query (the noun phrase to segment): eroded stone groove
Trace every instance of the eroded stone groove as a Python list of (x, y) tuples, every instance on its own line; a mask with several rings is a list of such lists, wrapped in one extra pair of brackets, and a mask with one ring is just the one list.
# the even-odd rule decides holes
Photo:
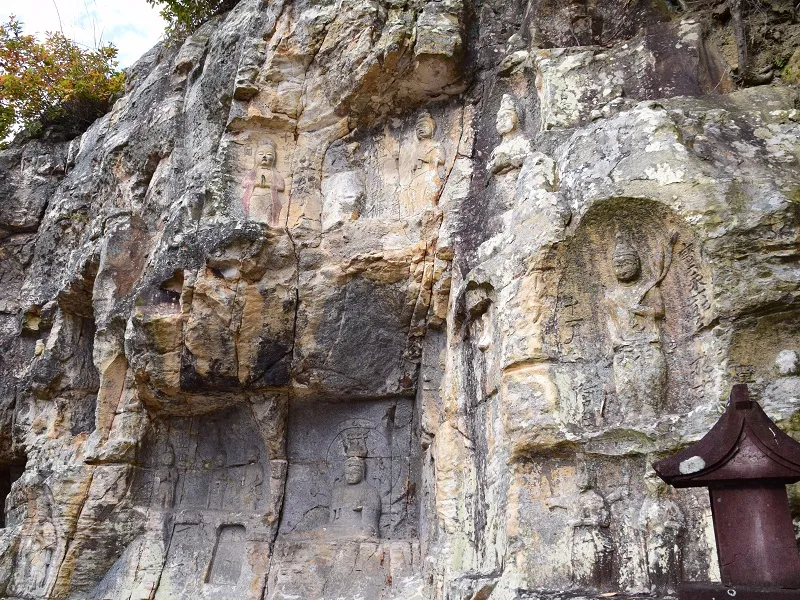
[[(795, 434), (800, 403), (799, 111), (789, 69), (776, 76), (800, 38), (798, 17), (790, 2), (739, 3), (736, 28), (725, 2), (532, 2), (242, 0), (233, 10), (206, 23), (180, 46), (152, 49), (129, 71), (127, 94), (80, 138), (67, 142), (27, 141), (0, 152), (0, 496), (7, 495), (0, 545), (0, 596), (12, 599), (384, 599), (493, 600), (595, 598), (601, 593), (668, 598), (681, 578), (712, 579), (717, 575), (708, 502), (701, 492), (668, 490), (648, 465), (699, 439), (717, 419), (732, 383), (744, 381), (772, 419)], [(748, 31), (747, 65), (738, 65), (742, 27)]]

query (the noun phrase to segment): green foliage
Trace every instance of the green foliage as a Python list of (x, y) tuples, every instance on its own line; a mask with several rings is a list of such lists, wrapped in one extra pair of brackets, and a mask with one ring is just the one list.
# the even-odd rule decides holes
[(116, 69), (116, 48), (110, 44), (94, 49), (83, 49), (59, 32), (47, 33), (42, 43), (33, 36), (23, 34), (22, 24), (12, 15), (7, 22), (0, 24), (0, 142), (22, 127), (31, 135), (38, 135), (46, 128), (55, 130), (68, 138), (83, 132), (94, 120), (108, 111), (115, 96), (122, 92), (125, 76)]
[(162, 5), (161, 15), (168, 23), (166, 32), (169, 40), (177, 40), (185, 38), (211, 17), (222, 12), (229, 10), (235, 5), (238, 0), (147, 0), (149, 4), (153, 6)]

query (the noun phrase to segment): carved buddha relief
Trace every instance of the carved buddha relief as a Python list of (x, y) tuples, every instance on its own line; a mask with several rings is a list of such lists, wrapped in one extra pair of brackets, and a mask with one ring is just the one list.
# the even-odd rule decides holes
[(651, 470), (646, 473), (644, 484), (646, 495), (638, 513), (637, 527), (642, 538), (640, 544), (644, 551), (644, 562), (648, 587), (654, 591), (674, 591), (681, 577), (683, 540), (686, 533), (686, 519), (681, 508), (672, 497), (670, 487), (666, 484)]
[(253, 169), (250, 170), (242, 185), (244, 193), (243, 202), (244, 209), (249, 219), (267, 224), (273, 227), (279, 227), (282, 223), (281, 217), (285, 202), (284, 192), (286, 188), (284, 179), (276, 167), (277, 157), (277, 149), (275, 143), (267, 139), (264, 144), (256, 150)]
[[(168, 442), (154, 443), (152, 453), (145, 458), (146, 466), (138, 472), (135, 487), (142, 492), (142, 501), (147, 501), (152, 509), (194, 515), (227, 512), (258, 514), (266, 510), (270, 494), (271, 463), (251, 416), (245, 410), (235, 409), (208, 416), (171, 419), (168, 428), (154, 429), (151, 435), (154, 440), (161, 436), (168, 438)], [(228, 427), (234, 427), (239, 435), (234, 439), (224, 433)]]
[(436, 125), (433, 119), (429, 113), (423, 111), (418, 118), (415, 125), (416, 146), (413, 152), (410, 177), (407, 184), (400, 197), (400, 216), (404, 217), (419, 213), (437, 204), (443, 183), (440, 173), (440, 169), (444, 163), (444, 157), (440, 143), (433, 139)]
[(277, 528), (275, 516), (281, 512), (280, 498), (277, 504), (271, 504), (271, 489), (282, 489), (286, 472), (271, 467), (283, 457), (271, 459), (271, 452), (280, 447), (282, 433), (264, 432), (253, 409), (244, 402), (228, 408), (192, 417), (167, 417), (154, 421), (147, 432), (132, 484), (132, 495), (136, 509), (147, 509), (149, 518), (140, 544), (148, 549), (146, 558), (135, 570), (135, 597), (153, 597), (157, 600), (175, 597), (200, 598), (206, 586), (212, 586), (213, 597), (245, 597), (242, 591), (263, 573), (263, 543)]
[(244, 495), (243, 502), (245, 508), (254, 511), (259, 507), (264, 496), (264, 482), (265, 484), (264, 470), (260, 462), (260, 451), (258, 447), (252, 446), (249, 451), (247, 464), (244, 468), (244, 475), (241, 484)]
[(330, 515), (330, 531), (335, 535), (363, 537), (378, 537), (381, 511), (381, 498), (376, 488), (365, 481), (368, 431), (362, 430), (345, 431), (344, 442), (346, 457), (344, 472), (345, 482), (334, 487), (331, 498)]
[(228, 482), (227, 457), (225, 450), (219, 450), (216, 455), (213, 462), (211, 474), (211, 483), (207, 506), (211, 509), (223, 509), (226, 490)]
[[(702, 390), (708, 375), (703, 366), (703, 357), (698, 350), (706, 338), (705, 324), (709, 323), (708, 294), (699, 250), (686, 223), (662, 205), (650, 200), (622, 198), (596, 203), (575, 226), (569, 241), (563, 245), (556, 261), (557, 291), (551, 315), (546, 320), (543, 353), (561, 361), (556, 368), (561, 418), (573, 426), (592, 429), (609, 423), (646, 424), (669, 412), (685, 414), (701, 400), (692, 390)], [(684, 381), (689, 391), (670, 385), (674, 381)]]
[(606, 292), (604, 300), (611, 343), (614, 354), (613, 363), (614, 382), (618, 400), (632, 407), (648, 406), (658, 410), (663, 405), (667, 376), (667, 367), (661, 340), (661, 323), (665, 316), (664, 301), (659, 286), (668, 272), (672, 262), (672, 251), (678, 235), (673, 234), (663, 248), (657, 251), (656, 265), (650, 277), (643, 277), (640, 254), (623, 233), (617, 233), (611, 259), (611, 266), (615, 281)]
[(516, 104), (510, 95), (504, 93), (496, 119), (496, 130), (501, 137), (501, 143), (493, 150), (487, 165), (487, 170), (492, 174), (501, 174), (520, 169), (525, 159), (531, 152), (530, 141), (521, 132), (519, 126), (520, 119)]
[(602, 496), (593, 489), (587, 488), (581, 492), (573, 508), (573, 513), (570, 523), (573, 529), (571, 544), (571, 563), (574, 581), (582, 585), (595, 586), (601, 585), (609, 579), (613, 553), (613, 542), (609, 531), (610, 521), (610, 513)]
[(154, 507), (165, 510), (169, 510), (173, 508), (176, 487), (178, 479), (178, 471), (175, 465), (175, 459), (174, 450), (171, 444), (167, 444), (165, 449), (161, 458), (161, 466), (156, 470), (154, 486), (155, 496)]
[(610, 503), (613, 499), (605, 498), (598, 489), (596, 474), (585, 464), (580, 463), (576, 472), (577, 494), (569, 504), (569, 517), (568, 524), (572, 527), (571, 546), (571, 567), (573, 581), (580, 586), (601, 587), (610, 581), (613, 568), (614, 548), (613, 537), (610, 530), (611, 520)]
[(290, 409), (290, 430), (287, 436), (288, 468), (279, 535), (292, 539), (341, 538), (374, 538), (391, 539), (412, 538), (416, 536), (417, 510), (417, 472), (414, 467), (413, 399), (403, 398), (389, 400), (334, 403), (309, 400), (295, 403)]

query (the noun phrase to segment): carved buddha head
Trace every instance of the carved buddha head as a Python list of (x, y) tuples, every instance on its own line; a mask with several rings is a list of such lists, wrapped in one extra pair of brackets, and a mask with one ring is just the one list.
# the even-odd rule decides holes
[(628, 241), (618, 234), (612, 259), (612, 266), (614, 274), (618, 281), (625, 283), (635, 281), (639, 277), (641, 270), (641, 263), (638, 253)]
[(175, 460), (174, 451), (171, 444), (167, 444), (167, 445), (162, 456), (162, 465), (167, 467), (171, 467), (175, 465)]
[(497, 114), (496, 123), (496, 130), (501, 136), (505, 136), (515, 131), (519, 124), (519, 116), (514, 101), (510, 95), (504, 94)]
[(221, 452), (217, 453), (214, 459), (214, 468), (223, 468), (227, 466), (227, 454), (223, 451), (219, 451)]
[(419, 115), (416, 122), (415, 129), (416, 136), (418, 140), (431, 139), (435, 131), (435, 123), (429, 112), (424, 112)]
[(363, 481), (365, 473), (365, 463), (364, 459), (357, 457), (348, 457), (345, 462), (345, 479), (348, 485), (355, 485)]
[(275, 166), (277, 154), (276, 145), (270, 140), (266, 140), (263, 146), (259, 147), (256, 152), (255, 163), (257, 167), (264, 168), (271, 168)]

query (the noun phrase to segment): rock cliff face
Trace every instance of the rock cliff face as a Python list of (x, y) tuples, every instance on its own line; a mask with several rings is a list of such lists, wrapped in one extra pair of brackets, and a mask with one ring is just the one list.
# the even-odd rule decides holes
[[(588, 598), (603, 592), (670, 594), (678, 580), (716, 577), (709, 504), (704, 493), (666, 489), (648, 465), (701, 437), (717, 419), (731, 383), (746, 381), (769, 415), (793, 432), (800, 422), (800, 117), (795, 90), (781, 82), (737, 90), (735, 28), (724, 5), (687, 13), (683, 2), (436, 0), (242, 0), (231, 12), (209, 21), (179, 47), (155, 47), (129, 71), (127, 94), (80, 138), (67, 142), (30, 141), (0, 153), (0, 489), (7, 505), (0, 537), (0, 597), (18, 599), (516, 599)], [(749, 16), (752, 68), (786, 60), (800, 33), (792, 3), (775, 0)]]

